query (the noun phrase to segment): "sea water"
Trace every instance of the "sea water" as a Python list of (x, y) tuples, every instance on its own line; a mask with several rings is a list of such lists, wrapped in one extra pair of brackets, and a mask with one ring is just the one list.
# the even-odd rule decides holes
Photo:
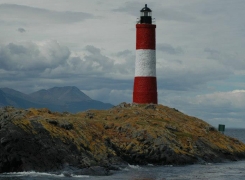
[[(53, 180), (57, 179), (66, 180), (76, 179), (87, 180), (245, 180), (245, 161), (235, 161), (237, 162), (215, 163), (199, 164), (183, 166), (155, 166), (151, 165), (143, 166), (139, 166), (129, 165), (125, 168), (120, 171), (114, 171), (112, 175), (108, 176), (78, 176), (66, 177), (62, 174), (58, 175), (50, 173), (29, 172), (13, 173), (0, 174), (0, 180)], [(245, 143), (245, 129), (227, 129), (225, 133), (227, 135), (238, 139)]]

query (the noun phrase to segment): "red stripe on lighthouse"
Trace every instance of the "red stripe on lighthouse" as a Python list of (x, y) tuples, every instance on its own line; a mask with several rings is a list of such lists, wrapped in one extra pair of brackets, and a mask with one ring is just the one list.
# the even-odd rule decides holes
[(137, 28), (136, 35), (136, 49), (150, 49), (155, 50), (155, 31), (156, 25), (150, 24), (136, 24), (136, 30)]
[(139, 92), (145, 92), (149, 91), (150, 92), (155, 91), (155, 93), (157, 88), (156, 77), (135, 77), (134, 80), (134, 91)]
[(157, 84), (156, 77), (135, 77), (134, 80), (134, 87), (133, 98), (133, 102), (138, 103), (144, 104), (149, 103), (157, 104)]

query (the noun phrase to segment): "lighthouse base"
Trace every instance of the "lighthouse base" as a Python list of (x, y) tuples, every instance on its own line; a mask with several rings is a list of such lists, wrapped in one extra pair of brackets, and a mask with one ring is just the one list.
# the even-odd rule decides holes
[(157, 86), (156, 77), (135, 77), (134, 80), (134, 84), (133, 99), (133, 103), (143, 104), (147, 104), (151, 103), (155, 104), (159, 103), (157, 101)]

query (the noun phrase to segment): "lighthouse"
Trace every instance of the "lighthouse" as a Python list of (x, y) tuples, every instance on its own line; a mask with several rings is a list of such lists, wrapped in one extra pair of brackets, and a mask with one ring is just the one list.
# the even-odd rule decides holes
[(152, 23), (152, 13), (151, 9), (147, 7), (146, 3), (145, 6), (140, 12), (140, 18), (136, 25), (136, 53), (135, 68), (135, 72), (133, 92), (133, 103), (142, 104), (146, 104), (151, 103), (156, 104), (158, 103), (157, 94), (157, 90), (156, 67), (156, 52), (155, 50), (156, 46), (155, 33), (156, 25)]

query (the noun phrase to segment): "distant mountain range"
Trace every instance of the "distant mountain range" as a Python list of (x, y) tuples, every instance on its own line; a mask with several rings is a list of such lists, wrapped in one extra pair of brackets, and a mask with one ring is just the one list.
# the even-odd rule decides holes
[(74, 113), (90, 109), (110, 109), (113, 105), (108, 103), (104, 103), (100, 101), (94, 100), (85, 94), (76, 87), (72, 86), (67, 86), (65, 87), (54, 87), (47, 90), (43, 89), (33, 93), (29, 94), (25, 94), (10, 88), (0, 88), (0, 107), (7, 106), (13, 106), (19, 108), (47, 108), (52, 111), (64, 112), (65, 111), (69, 112)]

